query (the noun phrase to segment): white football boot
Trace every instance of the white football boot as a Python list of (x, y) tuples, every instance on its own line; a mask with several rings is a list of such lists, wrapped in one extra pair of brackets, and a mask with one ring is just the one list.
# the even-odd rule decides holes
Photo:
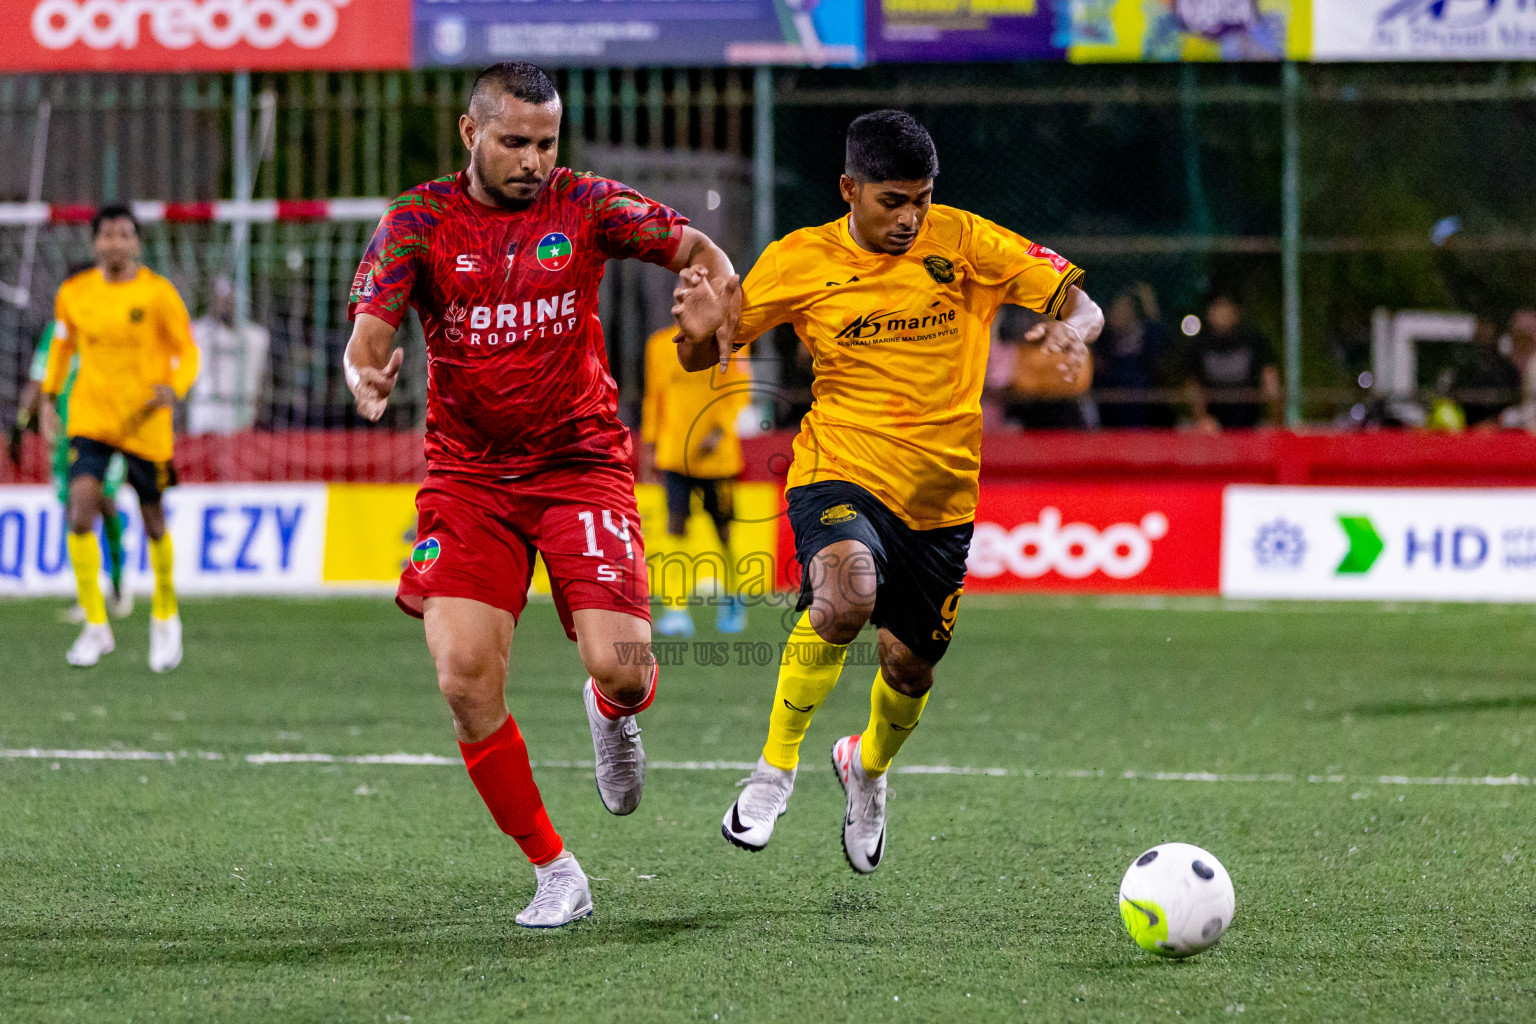
[(584, 691), (584, 700), (594, 747), (596, 784), (604, 807), (614, 815), (629, 815), (640, 804), (646, 773), (645, 753), (640, 738), (641, 730), (632, 715), (612, 720), (603, 715), (597, 706), (593, 680), (588, 678)]
[(109, 624), (86, 624), (78, 638), (65, 655), (69, 664), (76, 667), (90, 667), (96, 665), (102, 656), (115, 650), (115, 639)]
[(150, 643), (148, 663), (150, 668), (156, 673), (166, 673), (176, 668), (182, 661), (182, 629), (179, 615), (173, 615), (164, 619), (150, 618)]
[(832, 763), (834, 771), (847, 796), (847, 807), (842, 833), (845, 856), (850, 866), (857, 872), (866, 874), (874, 871), (881, 861), (885, 849), (886, 827), (886, 774), (870, 779), (865, 775), (860, 752), (861, 735), (856, 734), (839, 740), (832, 748)]
[(722, 823), (722, 835), (732, 844), (751, 852), (760, 852), (767, 844), (774, 830), (778, 818), (784, 814), (794, 786), (796, 769), (785, 771), (769, 764), (760, 756), (757, 766), (751, 775), (738, 784), (744, 789), (725, 814)]
[(530, 904), (514, 919), (518, 925), (530, 928), (557, 928), (593, 914), (593, 907), (588, 879), (574, 856), (568, 850), (544, 867), (535, 867), (537, 882), (536, 892)]

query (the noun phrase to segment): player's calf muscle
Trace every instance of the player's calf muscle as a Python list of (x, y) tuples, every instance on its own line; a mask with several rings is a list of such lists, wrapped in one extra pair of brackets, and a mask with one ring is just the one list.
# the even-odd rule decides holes
[(881, 674), (891, 688), (908, 697), (921, 697), (932, 689), (934, 665), (914, 653), (899, 641), (883, 634), (879, 650)]

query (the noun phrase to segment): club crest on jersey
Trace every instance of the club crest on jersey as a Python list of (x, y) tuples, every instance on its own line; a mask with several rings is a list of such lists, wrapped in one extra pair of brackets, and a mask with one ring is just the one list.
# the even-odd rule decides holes
[(573, 254), (573, 247), (571, 241), (564, 233), (553, 232), (544, 236), (539, 242), (536, 249), (536, 259), (541, 268), (550, 271), (561, 271), (569, 265)]
[(941, 284), (952, 283), (955, 279), (953, 262), (943, 257), (937, 256), (927, 256), (923, 261), (925, 268), (932, 279)]
[(834, 525), (844, 523), (857, 518), (857, 512), (847, 503), (832, 506), (823, 511), (820, 517), (820, 522), (825, 525)]
[(418, 573), (425, 573), (435, 564), (441, 553), (441, 543), (434, 537), (429, 537), (418, 542), (411, 551), (411, 563)]

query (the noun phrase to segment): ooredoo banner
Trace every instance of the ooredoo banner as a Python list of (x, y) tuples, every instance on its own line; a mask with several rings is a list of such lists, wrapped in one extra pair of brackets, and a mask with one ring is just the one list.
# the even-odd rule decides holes
[(1054, 592), (1215, 593), (1220, 583), (1221, 487), (1211, 485), (1171, 486), (995, 486), (982, 487), (968, 565), (967, 592), (1028, 591)]
[(1225, 596), (1262, 598), (1478, 601), (1536, 601), (1536, 489), (1463, 489), (1303, 488), (1232, 486), (1225, 493), (1221, 590)]
[(140, 72), (246, 70), (391, 69), (408, 68), (411, 57), (411, 0), (3, 0), (0, 4), (0, 71), (89, 71)]

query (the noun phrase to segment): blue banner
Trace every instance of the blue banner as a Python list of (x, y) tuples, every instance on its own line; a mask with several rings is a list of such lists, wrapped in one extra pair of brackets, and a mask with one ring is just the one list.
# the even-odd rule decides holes
[(1052, 40), (1056, 29), (1056, 13), (1049, 0), (866, 0), (868, 32), (867, 50), (870, 63), (893, 62), (1063, 60), (1065, 51)]
[(414, 0), (415, 62), (418, 67), (479, 66), (503, 60), (526, 60), (551, 66), (718, 66), (738, 64), (853, 66), (863, 64), (864, 16), (862, 0), (530, 0)]

